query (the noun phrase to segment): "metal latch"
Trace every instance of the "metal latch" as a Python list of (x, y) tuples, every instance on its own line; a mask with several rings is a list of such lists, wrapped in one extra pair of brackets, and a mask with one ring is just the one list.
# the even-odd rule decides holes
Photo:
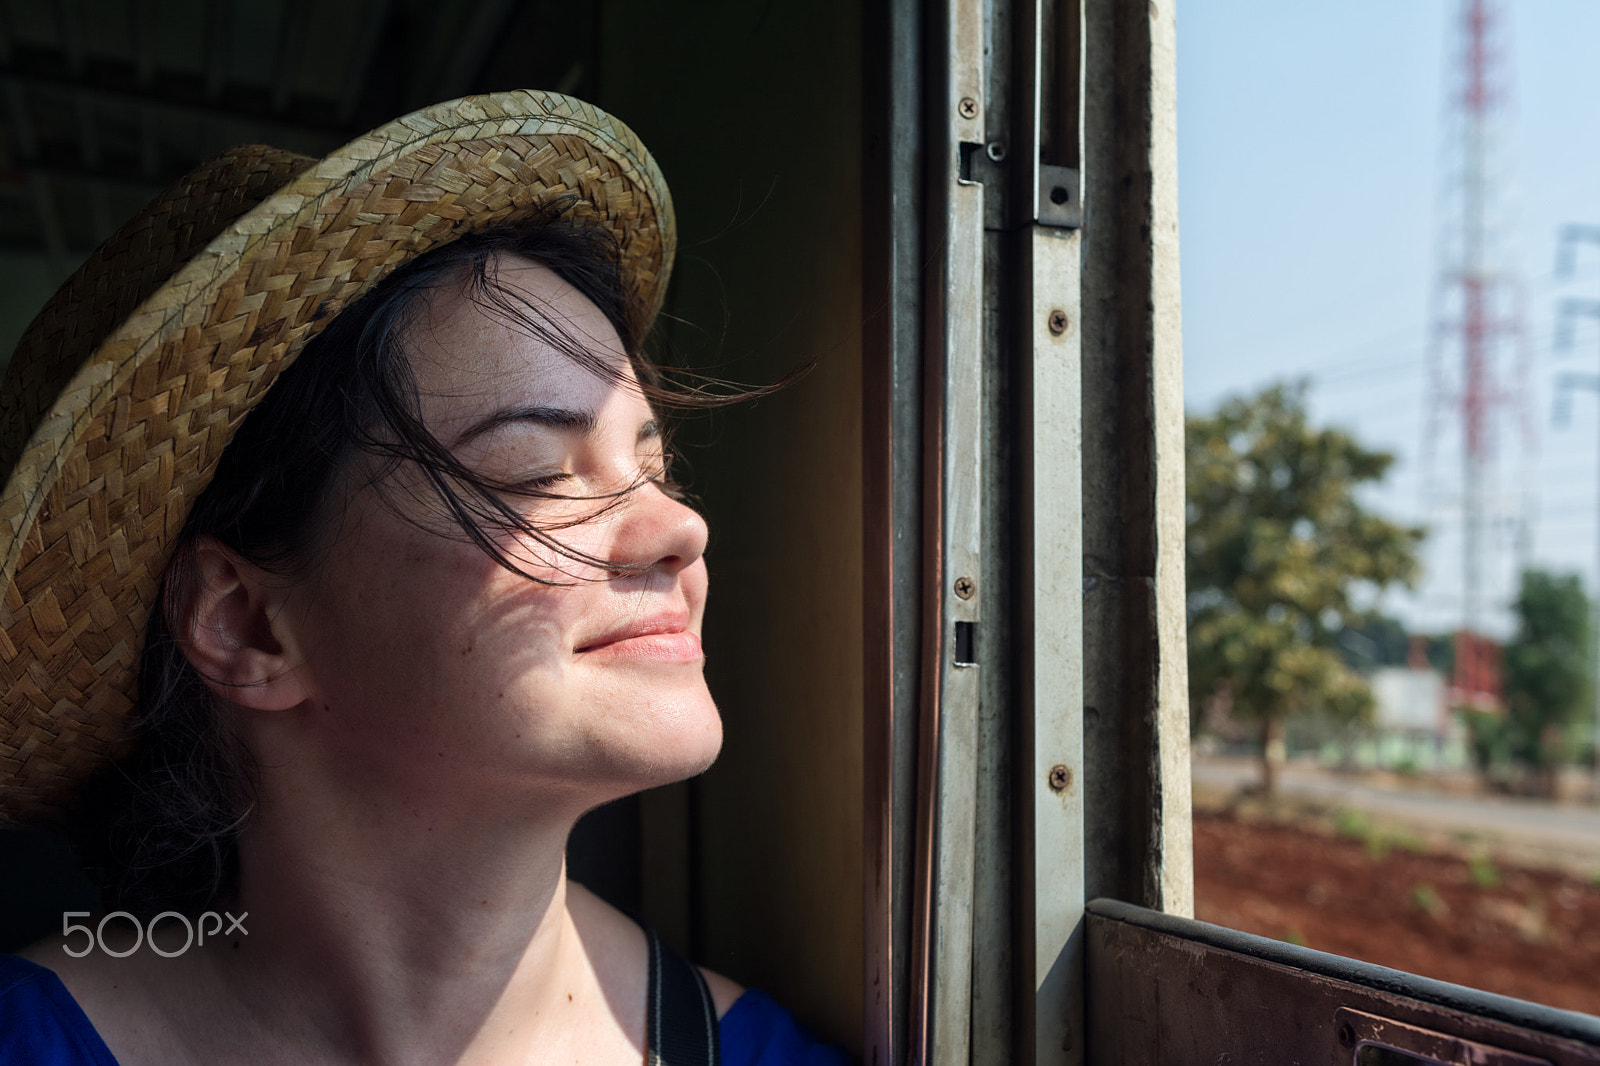
[(1065, 228), (1080, 228), (1083, 221), (1080, 171), (1074, 168), (1041, 164), (1037, 168), (1037, 177), (1035, 219), (1041, 225)]
[(1340, 1045), (1350, 1050), (1352, 1066), (1551, 1066), (1549, 1060), (1509, 1051), (1462, 1038), (1348, 1008), (1340, 1008), (1336, 1015), (1336, 1031)]

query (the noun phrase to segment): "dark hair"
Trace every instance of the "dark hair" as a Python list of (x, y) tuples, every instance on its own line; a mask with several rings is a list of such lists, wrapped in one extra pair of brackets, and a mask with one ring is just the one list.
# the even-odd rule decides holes
[[(258, 768), (173, 635), (191, 585), (194, 542), (209, 534), (267, 573), (289, 574), (304, 564), (317, 534), (314, 520), (336, 474), (359, 452), (378, 459), (372, 485), (398, 464), (413, 464), (424, 476), (438, 513), (423, 515), (390, 499), (397, 513), (440, 535), (463, 537), (517, 574), (539, 581), (502, 547), (507, 530), (521, 533), (577, 561), (599, 563), (561, 544), (554, 530), (533, 525), (513, 500), (552, 493), (480, 476), (462, 465), (422, 422), (416, 383), (404, 350), (407, 333), (425, 306), (426, 295), (455, 285), (485, 311), (542, 340), (598, 375), (616, 379), (622, 372), (587, 349), (558, 322), (497, 283), (495, 266), (504, 257), (520, 257), (547, 265), (597, 307), (618, 332), (646, 399), (659, 409), (711, 407), (771, 391), (714, 389), (709, 378), (674, 385), (642, 352), (645, 312), (627, 285), (615, 240), (603, 225), (574, 219), (559, 208), (530, 222), (468, 236), (404, 264), (328, 324), (283, 373), (243, 423), (187, 517), (149, 619), (140, 670), (133, 752), (89, 787), (79, 821), (79, 845), (97, 868), (110, 906), (146, 915), (171, 907), (193, 913), (225, 903), (237, 888), (237, 839), (256, 802)], [(597, 498), (602, 508), (613, 504), (633, 487)]]

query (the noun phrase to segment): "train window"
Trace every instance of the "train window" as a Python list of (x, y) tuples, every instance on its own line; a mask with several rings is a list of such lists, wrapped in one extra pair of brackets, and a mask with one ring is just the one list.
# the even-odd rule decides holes
[[(13, 123), (0, 185), (0, 336), (22, 333), (21, 293), (44, 295), (117, 220), (223, 140), (267, 141), (318, 155), (381, 120), (465, 91), (542, 85), (579, 95), (622, 118), (652, 150), (673, 192), (679, 253), (655, 345), (663, 362), (778, 391), (682, 425), (675, 473), (708, 521), (707, 676), (723, 717), (724, 751), (705, 775), (593, 811), (568, 843), (571, 875), (649, 922), (666, 942), (743, 984), (765, 988), (820, 1034), (875, 1066), (939, 1063), (1600, 1062), (1600, 1023), (1194, 921), (1184, 565), (1184, 427), (1175, 116), (1177, 28), (1173, 0), (814, 0), (808, 4), (615, 0), (589, 5), (368, 3), (315, 6), (323, 32), (297, 30), (305, 4), (212, 2), (207, 18), (154, 36), (112, 32), (150, 4), (12, 5), (3, 40)], [(0, 841), (5, 950), (43, 933), (95, 892), (56, 843), (15, 833)]]

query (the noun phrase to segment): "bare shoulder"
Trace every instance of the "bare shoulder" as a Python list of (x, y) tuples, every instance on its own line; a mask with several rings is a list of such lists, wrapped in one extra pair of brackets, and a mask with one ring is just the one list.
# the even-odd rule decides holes
[(136, 988), (140, 982), (128, 979), (139, 963), (111, 958), (96, 950), (83, 951), (82, 945), (59, 934), (53, 934), (17, 952), (19, 956), (54, 973), (71, 994), (82, 1004), (120, 998), (115, 993)]
[(172, 1044), (161, 993), (183, 967), (164, 959), (154, 959), (168, 964), (159, 967), (152, 964), (153, 954), (108, 929), (104, 946), (111, 951), (127, 953), (115, 956), (98, 949), (84, 953), (79, 940), (54, 934), (16, 953), (20, 956), (54, 973), (98, 1034), (121, 1062), (179, 1061), (175, 1057), (148, 1055), (149, 1050)]
[[(645, 979), (648, 963), (648, 942), (642, 929), (635, 921), (576, 882), (568, 882), (567, 908), (580, 935), (595, 955), (623, 961), (623, 973), (636, 974), (641, 982)], [(701, 966), (700, 971), (706, 981), (719, 1019), (746, 990), (736, 982)]]
[(14, 952), (16, 955), (47, 969), (58, 970), (58, 959), (62, 954), (62, 938), (58, 936), (50, 936)]
[(700, 972), (705, 979), (713, 1001), (719, 1021), (746, 990), (744, 986), (722, 975), (703, 967), (699, 967)]

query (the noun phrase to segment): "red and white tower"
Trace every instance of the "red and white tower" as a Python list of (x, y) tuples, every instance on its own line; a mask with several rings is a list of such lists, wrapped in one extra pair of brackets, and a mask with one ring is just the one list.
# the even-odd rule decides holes
[(1434, 294), (1431, 395), (1424, 454), (1424, 477), (1443, 481), (1431, 467), (1441, 429), (1449, 421), (1460, 422), (1461, 453), (1460, 514), (1462, 581), (1453, 684), (1459, 703), (1498, 703), (1498, 662), (1493, 643), (1484, 636), (1509, 594), (1519, 517), (1498, 488), (1496, 456), (1501, 415), (1520, 415), (1522, 451), (1531, 450), (1532, 419), (1524, 399), (1530, 367), (1523, 321), (1524, 294), (1511, 255), (1503, 141), (1508, 121), (1510, 79), (1503, 5), (1496, 0), (1462, 0), (1450, 30), (1455, 52), (1450, 56), (1443, 196), (1438, 271)]

